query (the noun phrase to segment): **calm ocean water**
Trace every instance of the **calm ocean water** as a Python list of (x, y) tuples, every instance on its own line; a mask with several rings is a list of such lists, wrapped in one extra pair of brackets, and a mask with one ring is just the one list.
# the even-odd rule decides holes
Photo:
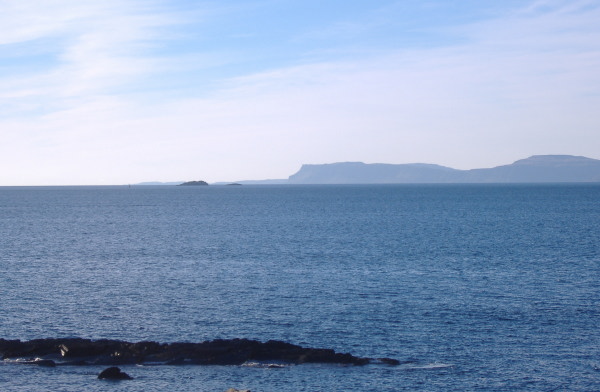
[(26, 340), (45, 337), (72, 337), (195, 342), (218, 338), (274, 339), (371, 357), (393, 357), (404, 362), (399, 366), (370, 365), (363, 367), (304, 365), (273, 369), (232, 366), (123, 366), (136, 380), (118, 383), (100, 382), (95, 377), (102, 368), (84, 367), (41, 368), (0, 362), (0, 389), (4, 391), (223, 391), (231, 387), (263, 391), (600, 391), (600, 185), (374, 185), (363, 186), (64, 187), (0, 188), (0, 338)]

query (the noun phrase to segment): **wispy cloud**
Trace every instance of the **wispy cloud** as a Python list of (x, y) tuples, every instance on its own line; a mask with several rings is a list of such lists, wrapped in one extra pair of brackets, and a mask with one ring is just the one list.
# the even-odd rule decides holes
[[(308, 64), (305, 57), (292, 66), (264, 68), (262, 72), (245, 72), (239, 68), (215, 82), (208, 69), (216, 66), (231, 67), (233, 52), (207, 50), (181, 34), (201, 34), (196, 9), (193, 17), (158, 2), (82, 2), (74, 9), (71, 2), (55, 0), (35, 11), (34, 2), (23, 1), (0, 16), (0, 34), (6, 47), (19, 48), (16, 55), (26, 57), (40, 41), (50, 42), (49, 47), (35, 49), (48, 59), (48, 66), (14, 74), (0, 73), (0, 131), (4, 140), (0, 150), (0, 163), (6, 168), (0, 183), (18, 183), (22, 177), (29, 183), (99, 183), (122, 183), (139, 180), (205, 179), (209, 181), (288, 176), (303, 163), (361, 160), (368, 162), (433, 162), (460, 168), (490, 166), (537, 153), (569, 153), (597, 157), (600, 96), (600, 26), (600, 8), (595, 1), (541, 1), (503, 13), (501, 17), (457, 26), (444, 26), (445, 32), (461, 39), (437, 45), (396, 47), (339, 59), (324, 56)], [(192, 43), (182, 51), (169, 47), (179, 45)], [(181, 28), (196, 23), (193, 33)], [(26, 27), (11, 20), (27, 21)], [(209, 14), (225, 17), (225, 11)]]
[[(600, 122), (593, 106), (599, 105), (600, 77), (597, 70), (600, 65), (600, 30), (596, 22), (600, 17), (600, 9), (591, 2), (556, 2), (515, 12), (500, 19), (471, 24), (453, 33), (465, 36), (460, 45), (421, 49), (410, 49), (350, 62), (318, 64), (281, 69), (234, 80), (232, 89), (224, 95), (233, 101), (232, 108), (243, 108), (255, 114), (254, 125), (262, 119), (289, 119), (280, 123), (281, 133), (289, 133), (284, 140), (294, 140), (304, 158), (319, 162), (335, 160), (426, 161), (443, 163), (464, 168), (473, 167), (475, 160), (496, 164), (506, 163), (506, 156), (517, 158), (527, 154), (556, 152), (597, 154), (589, 145)], [(456, 151), (470, 151), (464, 156)]]
[[(159, 8), (151, 2), (95, 1), (76, 2), (61, 0), (39, 2), (25, 0), (17, 2), (10, 2), (0, 15), (0, 35), (3, 45), (9, 45), (4, 51), (16, 51), (12, 56), (18, 58), (23, 66), (35, 61), (39, 66), (32, 72), (4, 73), (0, 78), (3, 87), (1, 97), (5, 99), (20, 100), (31, 98), (28, 106), (39, 105), (41, 111), (48, 102), (52, 108), (60, 100), (85, 97), (90, 95), (111, 93), (115, 89), (123, 90), (130, 82), (155, 71), (157, 60), (145, 52), (161, 41), (160, 30), (174, 23), (172, 15), (161, 13)], [(44, 56), (28, 59), (27, 54), (33, 52)], [(41, 61), (44, 67), (39, 67)], [(5, 56), (12, 55), (5, 52)]]

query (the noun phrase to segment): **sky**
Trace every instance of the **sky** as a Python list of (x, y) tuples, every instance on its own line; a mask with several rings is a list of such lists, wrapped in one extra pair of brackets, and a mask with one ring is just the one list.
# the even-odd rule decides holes
[(600, 0), (213, 0), (0, 0), (0, 185), (111, 185), (155, 181), (205, 180), (209, 182), (287, 178), (305, 164), (357, 161), (368, 163), (433, 163), (460, 169), (494, 167), (533, 155), (568, 154), (600, 158)]

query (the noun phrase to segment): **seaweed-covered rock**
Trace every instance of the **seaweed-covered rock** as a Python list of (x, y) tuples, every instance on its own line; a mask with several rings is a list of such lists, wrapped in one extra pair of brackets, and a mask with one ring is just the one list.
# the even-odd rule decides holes
[[(102, 364), (111, 366), (149, 362), (177, 364), (218, 365), (240, 365), (249, 361), (280, 362), (293, 364), (310, 363), (330, 363), (354, 365), (363, 365), (373, 362), (369, 359), (358, 357), (345, 353), (338, 353), (330, 349), (308, 348), (280, 341), (271, 340), (264, 343), (259, 341), (246, 339), (220, 339), (198, 343), (189, 343), (185, 342), (164, 344), (148, 341), (133, 343), (116, 340), (95, 340), (72, 338), (68, 339), (42, 339), (25, 342), (0, 340), (0, 352), (3, 358), (25, 358), (42, 357), (48, 359), (60, 360), (61, 364), (96, 365)], [(378, 362), (392, 363), (393, 359)]]

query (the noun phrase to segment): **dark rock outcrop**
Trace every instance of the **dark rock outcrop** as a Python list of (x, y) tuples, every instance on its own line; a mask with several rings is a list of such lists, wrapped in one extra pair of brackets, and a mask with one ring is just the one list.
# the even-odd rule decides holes
[(166, 344), (149, 341), (133, 343), (116, 340), (94, 340), (73, 338), (71, 339), (41, 339), (22, 342), (18, 340), (8, 340), (0, 339), (0, 354), (5, 359), (43, 357), (42, 359), (52, 359), (63, 365), (96, 365), (100, 364), (111, 365), (147, 363), (214, 365), (240, 365), (249, 361), (265, 362), (270, 361), (293, 364), (312, 363), (329, 363), (355, 365), (363, 365), (371, 363), (371, 359), (358, 357), (345, 353), (337, 353), (332, 349), (307, 348), (284, 342), (271, 340), (264, 343), (259, 341), (245, 339), (215, 340), (198, 343), (187, 343), (183, 342)]
[(118, 367), (109, 367), (101, 372), (98, 376), (98, 379), (117, 380), (129, 380), (134, 379), (126, 373), (122, 372)]

